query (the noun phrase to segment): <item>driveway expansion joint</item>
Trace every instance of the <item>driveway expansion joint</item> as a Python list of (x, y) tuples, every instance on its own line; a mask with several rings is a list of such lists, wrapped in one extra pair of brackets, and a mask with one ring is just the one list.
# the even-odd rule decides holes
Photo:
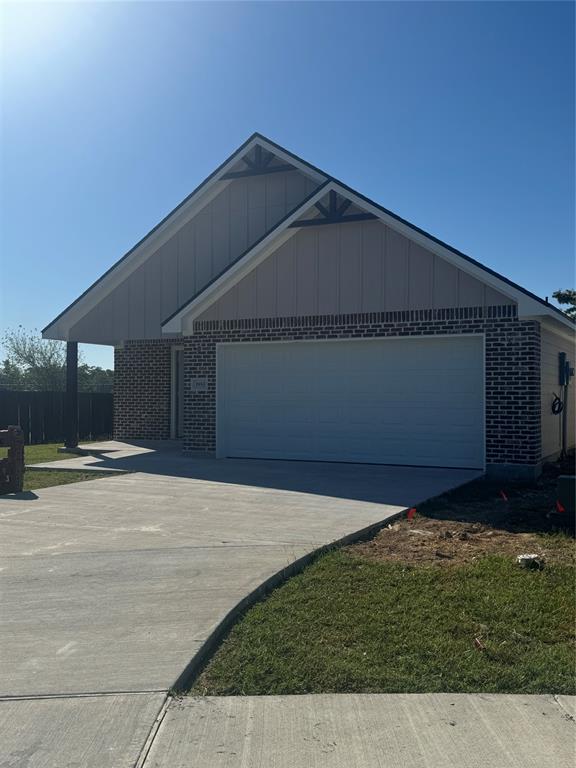
[(28, 694), (0, 695), (0, 704), (4, 702), (25, 701), (35, 701), (61, 699), (69, 699), (92, 698), (122, 696), (160, 694), (162, 693), (167, 694), (169, 689), (165, 688), (161, 689), (125, 690), (63, 693), (45, 694)]

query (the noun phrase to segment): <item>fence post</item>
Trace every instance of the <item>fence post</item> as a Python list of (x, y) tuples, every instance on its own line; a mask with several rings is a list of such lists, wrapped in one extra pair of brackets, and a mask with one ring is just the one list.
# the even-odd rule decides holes
[(65, 449), (72, 450), (77, 448), (78, 442), (78, 342), (67, 342), (66, 363), (66, 379), (65, 428)]

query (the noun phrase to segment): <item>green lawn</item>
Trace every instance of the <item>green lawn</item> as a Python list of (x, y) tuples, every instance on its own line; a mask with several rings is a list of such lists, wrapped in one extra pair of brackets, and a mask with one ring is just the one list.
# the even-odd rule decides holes
[[(533, 485), (505, 485), (481, 479), (419, 506), (415, 520), (401, 520), (383, 528), (372, 539), (324, 555), (246, 612), (193, 685), (192, 693), (203, 695), (261, 695), (333, 692), (475, 692), (576, 694), (575, 666), (576, 585), (574, 536), (556, 527), (569, 522), (548, 515), (555, 505), (557, 475), (575, 472), (573, 455), (547, 469)], [(544, 558), (544, 569), (535, 571), (524, 570), (515, 562), (518, 554), (536, 552)]]
[(42, 470), (26, 469), (24, 476), (23, 491), (32, 491), (48, 487), (90, 480), (100, 479), (106, 477), (117, 476), (117, 473), (109, 473), (92, 471), (88, 472), (72, 471)]
[[(575, 693), (574, 613), (575, 597), (574, 568), (565, 564), (547, 565), (543, 571), (523, 571), (511, 557), (489, 556), (469, 565), (446, 568), (373, 561), (354, 555), (352, 549), (326, 554), (245, 614), (195, 684), (192, 693), (215, 695), (259, 695), (337, 692), (454, 692)], [(564, 537), (564, 546), (572, 547), (569, 537)]]
[[(25, 452), (25, 462), (27, 465), (54, 461), (69, 458), (73, 458), (75, 454), (64, 454), (57, 452), (63, 445), (63, 443), (53, 443), (49, 444), (27, 445), (24, 447)], [(0, 458), (4, 458), (7, 454), (8, 448), (0, 448)]]
[[(30, 491), (48, 487), (112, 476), (116, 473), (70, 471), (26, 469), (24, 476), (24, 491)], [(25, 459), (26, 465), (31, 465), (41, 463), (73, 458), (74, 454), (66, 454), (58, 453), (58, 449), (62, 447), (62, 443), (30, 445), (25, 446)], [(1, 449), (0, 458), (6, 455), (7, 449)]]
[(49, 444), (29, 445), (25, 446), (25, 461), (27, 465), (54, 461), (59, 460), (63, 460), (67, 458), (73, 458), (74, 454), (68, 453), (64, 454), (57, 452), (63, 445), (63, 443), (53, 443)]

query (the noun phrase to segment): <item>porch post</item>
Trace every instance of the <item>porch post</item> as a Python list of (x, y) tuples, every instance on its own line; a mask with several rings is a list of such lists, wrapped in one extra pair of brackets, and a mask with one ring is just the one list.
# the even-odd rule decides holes
[(67, 342), (66, 361), (66, 387), (65, 410), (65, 449), (72, 450), (76, 448), (78, 444), (78, 342)]

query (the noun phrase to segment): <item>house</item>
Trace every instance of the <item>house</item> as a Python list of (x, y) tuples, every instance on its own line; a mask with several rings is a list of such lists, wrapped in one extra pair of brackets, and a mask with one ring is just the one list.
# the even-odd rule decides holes
[[(559, 353), (573, 363), (574, 325), (562, 312), (518, 285), (406, 221), (258, 133), (253, 135), (129, 252), (43, 330), (44, 338), (115, 346), (115, 437), (124, 440), (181, 438), (185, 453), (206, 452), (222, 457), (251, 457), (485, 469), (489, 473), (517, 477), (535, 476), (545, 459), (556, 457), (564, 444), (574, 445), (573, 418), (566, 418), (568, 390), (559, 384)], [(551, 411), (555, 395), (566, 400), (564, 414)]]

